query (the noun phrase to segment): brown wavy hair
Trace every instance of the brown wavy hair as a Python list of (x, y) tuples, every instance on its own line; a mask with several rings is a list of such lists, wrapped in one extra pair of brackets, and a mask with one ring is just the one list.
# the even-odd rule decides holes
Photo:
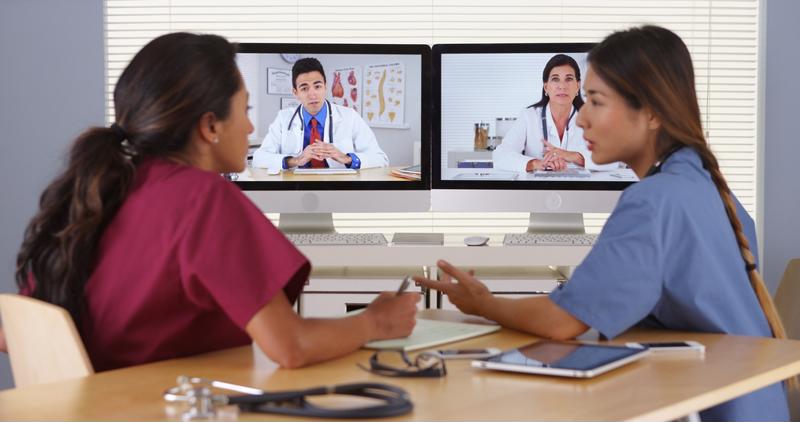
[[(733, 195), (705, 138), (701, 122), (701, 116), (695, 88), (695, 80), (691, 57), (687, 47), (675, 33), (657, 26), (642, 26), (614, 33), (609, 36), (591, 51), (587, 59), (593, 70), (608, 84), (625, 99), (628, 105), (635, 109), (649, 108), (660, 120), (662, 125), (656, 141), (656, 154), (660, 157), (677, 148), (689, 146), (699, 154), (704, 168), (709, 172), (722, 200), (743, 260), (743, 269), (747, 272), (750, 283), (775, 338), (786, 339), (786, 332), (770, 295), (756, 267), (755, 259), (737, 214)], [(793, 378), (791, 382), (797, 388), (797, 379)]]
[(85, 306), (84, 287), (93, 270), (99, 243), (104, 230), (113, 218), (126, 198), (139, 163), (146, 158), (178, 156), (185, 150), (194, 127), (205, 113), (212, 112), (216, 118), (224, 120), (229, 115), (231, 99), (241, 86), (241, 78), (235, 62), (236, 46), (219, 36), (184, 33), (172, 33), (154, 39), (135, 55), (118, 80), (114, 92), (116, 123), (109, 128), (97, 127), (88, 129), (75, 140), (70, 150), (66, 169), (45, 189), (40, 199), (39, 210), (27, 227), (17, 259), (16, 282), (19, 288), (33, 297), (66, 308), (80, 329)]

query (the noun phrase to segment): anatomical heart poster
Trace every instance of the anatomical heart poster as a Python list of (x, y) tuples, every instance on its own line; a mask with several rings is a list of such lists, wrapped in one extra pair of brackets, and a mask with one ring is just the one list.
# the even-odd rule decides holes
[(370, 126), (378, 127), (399, 128), (405, 128), (404, 116), (405, 102), (405, 92), (406, 80), (405, 67), (403, 63), (372, 64), (366, 67), (366, 72), (364, 90), (363, 111), (362, 116)]
[(362, 73), (360, 67), (348, 67), (334, 70), (332, 83), (330, 84), (331, 88), (331, 101), (336, 104), (353, 109), (353, 110), (362, 115)]

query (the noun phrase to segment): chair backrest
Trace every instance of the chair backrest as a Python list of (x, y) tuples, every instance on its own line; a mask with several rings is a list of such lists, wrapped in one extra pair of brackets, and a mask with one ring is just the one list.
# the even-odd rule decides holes
[(52, 382), (89, 375), (95, 373), (79, 334), (71, 317), (65, 309), (45, 302), (24, 296), (12, 294), (0, 294), (0, 315), (9, 355), (14, 380), (17, 387)]
[(800, 340), (800, 258), (796, 258), (789, 261), (781, 281), (776, 292), (774, 301), (778, 312), (785, 327), (788, 337), (796, 340)]

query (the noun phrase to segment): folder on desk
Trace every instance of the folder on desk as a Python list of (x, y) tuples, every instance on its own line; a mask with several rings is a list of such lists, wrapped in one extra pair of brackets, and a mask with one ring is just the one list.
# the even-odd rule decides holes
[(463, 340), (495, 332), (502, 328), (498, 325), (473, 324), (445, 321), (418, 319), (410, 337), (398, 339), (372, 341), (363, 346), (369, 349), (401, 349), (407, 351), (412, 351)]

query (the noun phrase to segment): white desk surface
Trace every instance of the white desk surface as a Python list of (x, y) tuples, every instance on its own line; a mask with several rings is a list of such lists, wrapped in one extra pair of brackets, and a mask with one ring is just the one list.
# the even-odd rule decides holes
[[(470, 247), (463, 243), (464, 235), (446, 235), (444, 245), (415, 245), (361, 246), (298, 246), (302, 253), (316, 266), (401, 266), (434, 265), (439, 258), (460, 266), (574, 266), (580, 263), (592, 247), (588, 246), (502, 246), (502, 237), (493, 237), (487, 246)], [(391, 241), (391, 236), (386, 237)]]

